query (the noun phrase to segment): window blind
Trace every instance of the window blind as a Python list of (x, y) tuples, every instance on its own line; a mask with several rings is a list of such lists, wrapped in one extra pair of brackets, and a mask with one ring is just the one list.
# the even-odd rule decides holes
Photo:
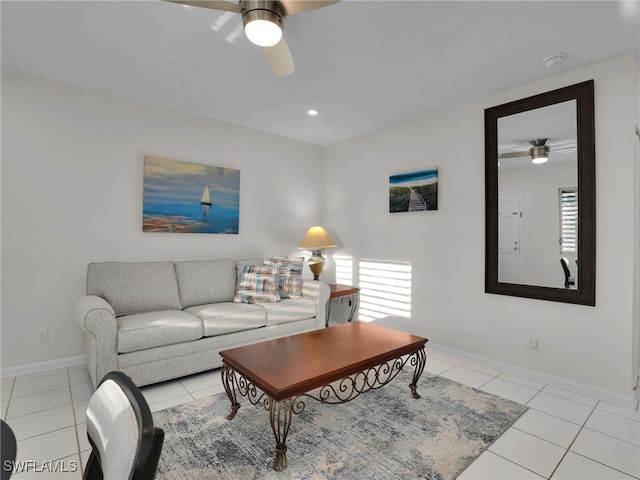
[(560, 254), (573, 254), (577, 253), (577, 231), (578, 215), (577, 188), (573, 187), (571, 188), (563, 188), (559, 189), (560, 225)]

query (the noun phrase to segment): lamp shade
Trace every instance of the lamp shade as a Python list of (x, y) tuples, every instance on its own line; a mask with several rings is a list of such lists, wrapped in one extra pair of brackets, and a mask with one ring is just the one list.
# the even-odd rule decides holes
[(312, 226), (307, 232), (304, 239), (299, 244), (297, 248), (313, 250), (322, 250), (328, 248), (336, 247), (337, 246), (336, 242), (332, 239), (323, 227), (319, 226)]

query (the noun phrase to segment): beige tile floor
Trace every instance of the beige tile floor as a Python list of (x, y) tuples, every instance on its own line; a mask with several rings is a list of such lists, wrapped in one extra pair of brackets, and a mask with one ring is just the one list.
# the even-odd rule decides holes
[[(464, 472), (459, 476), (459, 480), (484, 479), (588, 479), (593, 480), (640, 479), (640, 415), (638, 411), (630, 410), (573, 392), (501, 371), (459, 358), (427, 350), (427, 371), (529, 406), (529, 410)], [(85, 413), (92, 390), (86, 366), (80, 365), (27, 375), (3, 379), (1, 383), (2, 416), (13, 429), (18, 441), (18, 460), (36, 460), (36, 465), (14, 475), (17, 480), (40, 479), (79, 479), (90, 448), (86, 438)], [(142, 388), (143, 393), (153, 412), (223, 391), (219, 370), (208, 372)], [(64, 471), (51, 472), (54, 467)], [(55, 460), (61, 462), (41, 463)]]

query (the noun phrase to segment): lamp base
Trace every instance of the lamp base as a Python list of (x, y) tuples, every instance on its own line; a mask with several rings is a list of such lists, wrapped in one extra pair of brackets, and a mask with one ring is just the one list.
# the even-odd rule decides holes
[(319, 281), (319, 278), (324, 269), (325, 263), (325, 258), (321, 255), (322, 251), (320, 250), (313, 250), (311, 256), (308, 261), (310, 269), (314, 275), (314, 280)]

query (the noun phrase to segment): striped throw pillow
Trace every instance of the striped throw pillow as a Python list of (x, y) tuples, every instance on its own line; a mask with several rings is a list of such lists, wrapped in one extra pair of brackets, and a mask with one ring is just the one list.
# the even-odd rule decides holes
[(290, 259), (286, 257), (269, 257), (264, 259), (264, 265), (274, 265), (278, 273), (278, 291), (282, 299), (291, 298), (298, 298), (301, 296), (302, 278), (302, 271), (305, 258), (302, 257)]
[(240, 273), (233, 302), (238, 303), (263, 303), (276, 302), (280, 301), (280, 296), (278, 292), (278, 272), (274, 265), (244, 265)]

